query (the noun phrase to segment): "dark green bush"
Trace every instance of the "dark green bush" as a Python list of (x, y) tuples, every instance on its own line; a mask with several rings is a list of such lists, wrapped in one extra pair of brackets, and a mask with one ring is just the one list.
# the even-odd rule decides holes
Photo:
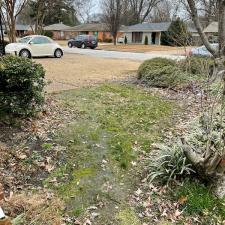
[(146, 45), (148, 45), (148, 36), (145, 36), (144, 43)]
[(44, 31), (43, 30), (42, 35), (46, 36), (50, 38), (53, 38), (53, 34), (54, 35), (52, 31)]
[(29, 59), (22, 58), (13, 56), (6, 56), (1, 58), (0, 59), (0, 112), (2, 115), (25, 116), (33, 115), (40, 110), (42, 105), (44, 102), (44, 95), (43, 91), (45, 86), (44, 75), (45, 77), (45, 72), (43, 68), (40, 64), (35, 63)]
[(161, 42), (162, 45), (177, 46), (186, 46), (190, 44), (191, 35), (190, 34), (188, 31), (187, 26), (184, 21), (179, 18), (175, 19), (177, 20), (172, 21), (172, 22), (167, 32), (164, 32), (162, 33)]
[(146, 61), (139, 67), (138, 72), (138, 79), (140, 79), (142, 83), (144, 83), (150, 86), (166, 88), (170, 88), (177, 87), (181, 86), (187, 82), (186, 75), (183, 71), (181, 71), (174, 60), (171, 60), (163, 58), (156, 58)]
[(102, 42), (108, 43), (112, 43), (114, 41), (111, 39), (104, 39), (104, 41)]
[(201, 57), (193, 56), (194, 57), (189, 57), (179, 63), (182, 70), (194, 75), (205, 75), (207, 76), (211, 70), (214, 64), (214, 60), (210, 58), (205, 57)]
[(126, 36), (125, 35), (124, 42), (126, 45), (128, 41)]

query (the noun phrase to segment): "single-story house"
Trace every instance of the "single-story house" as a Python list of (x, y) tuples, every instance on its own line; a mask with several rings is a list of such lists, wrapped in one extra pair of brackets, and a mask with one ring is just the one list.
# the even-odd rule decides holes
[(188, 23), (187, 26), (187, 31), (190, 33), (191, 37), (191, 43), (189, 44), (196, 46), (201, 45), (202, 43), (202, 41), (198, 32), (194, 24), (192, 23)]
[[(71, 28), (71, 30), (72, 30), (78, 34), (76, 35), (83, 35), (81, 34), (90, 35), (95, 35), (101, 43), (102, 42), (112, 42), (113, 37), (112, 36), (108, 27), (105, 23), (92, 23), (88, 24), (82, 24)], [(122, 36), (123, 34), (122, 30), (121, 32), (118, 33), (118, 37)]]
[(218, 42), (218, 22), (211, 22), (204, 30), (204, 32), (207, 36), (211, 42)]
[(58, 40), (66, 40), (72, 38), (78, 34), (72, 29), (73, 28), (62, 23), (57, 23), (59, 24), (54, 24), (47, 26), (44, 27), (44, 31), (49, 31), (53, 32), (53, 39)]
[(171, 22), (162, 22), (160, 23), (143, 23), (130, 26), (126, 28), (124, 32), (126, 37), (127, 37), (127, 43), (130, 44), (144, 44), (145, 38), (147, 35), (149, 45), (161, 45), (161, 36), (162, 32), (167, 32), (171, 24)]
[[(20, 24), (16, 24), (16, 36), (18, 37), (22, 37), (28, 35), (30, 30), (31, 30), (30, 26), (28, 25)], [(6, 27), (8, 26), (3, 25), (3, 31), (5, 35), (7, 35), (7, 31)]]

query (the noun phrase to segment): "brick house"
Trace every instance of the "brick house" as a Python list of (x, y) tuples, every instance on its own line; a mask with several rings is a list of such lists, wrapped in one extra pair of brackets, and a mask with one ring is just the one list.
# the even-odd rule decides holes
[[(81, 34), (88, 35), (95, 35), (101, 43), (102, 42), (112, 42), (113, 38), (106, 24), (102, 23), (92, 23), (90, 24), (82, 24), (71, 28), (70, 30), (71, 30), (75, 32), (79, 35), (83, 35)], [(118, 37), (123, 36), (123, 31), (121, 31), (118, 33)]]
[(50, 31), (53, 32), (53, 39), (58, 40), (67, 40), (76, 36), (77, 36), (77, 32), (72, 29), (73, 28), (62, 23), (58, 23), (60, 24), (54, 24), (47, 26), (44, 27), (45, 32), (46, 31)]

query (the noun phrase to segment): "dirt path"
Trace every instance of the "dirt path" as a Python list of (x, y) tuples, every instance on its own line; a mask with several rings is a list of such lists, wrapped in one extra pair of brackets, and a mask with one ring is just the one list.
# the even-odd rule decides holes
[(72, 89), (85, 86), (89, 86), (106, 81), (113, 80), (118, 80), (122, 79), (131, 74), (137, 70), (141, 62), (139, 62), (128, 60), (106, 59), (80, 55), (74, 54), (67, 54), (61, 59), (48, 58), (34, 59), (43, 65), (46, 70), (46, 78), (51, 82), (47, 89), (48, 92), (55, 92), (63, 90)]

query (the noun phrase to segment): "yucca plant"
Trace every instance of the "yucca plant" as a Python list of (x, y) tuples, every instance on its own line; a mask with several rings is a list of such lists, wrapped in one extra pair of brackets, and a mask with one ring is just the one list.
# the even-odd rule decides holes
[(148, 176), (149, 182), (154, 182), (152, 181), (157, 180), (165, 184), (169, 184), (171, 181), (179, 179), (186, 177), (195, 172), (192, 168), (191, 164), (188, 163), (187, 159), (184, 154), (180, 143), (175, 143), (170, 146), (164, 145), (162, 144), (157, 146), (158, 149), (154, 151), (151, 155), (149, 165), (149, 174)]

